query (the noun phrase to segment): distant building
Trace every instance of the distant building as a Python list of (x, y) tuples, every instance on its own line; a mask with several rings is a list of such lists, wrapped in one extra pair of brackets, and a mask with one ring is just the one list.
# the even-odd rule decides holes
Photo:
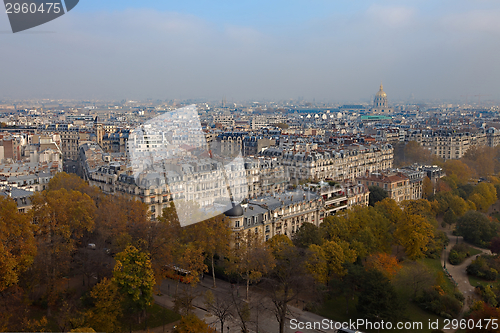
[(385, 93), (383, 89), (383, 85), (381, 84), (379, 90), (375, 96), (373, 104), (373, 106), (371, 109), (371, 113), (376, 114), (389, 114), (393, 113), (394, 109), (390, 107), (389, 108), (387, 94)]

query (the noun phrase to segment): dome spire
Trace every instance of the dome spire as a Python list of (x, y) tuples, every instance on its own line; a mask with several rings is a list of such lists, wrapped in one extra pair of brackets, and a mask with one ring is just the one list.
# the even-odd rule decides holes
[(383, 91), (383, 85), (381, 81), (380, 87), (380, 91)]

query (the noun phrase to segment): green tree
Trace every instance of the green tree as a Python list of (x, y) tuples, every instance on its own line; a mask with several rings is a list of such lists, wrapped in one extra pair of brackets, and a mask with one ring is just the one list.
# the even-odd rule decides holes
[(445, 213), (443, 217), (443, 220), (446, 224), (451, 225), (457, 222), (457, 217), (453, 210), (453, 209), (449, 208)]
[(378, 186), (369, 186), (369, 192), (370, 190), (369, 199), (369, 206), (373, 206), (378, 202), (388, 197), (388, 193), (385, 190)]
[(457, 233), (463, 236), (466, 241), (478, 246), (487, 246), (492, 239), (497, 236), (498, 230), (498, 224), (492, 221), (484, 214), (479, 212), (473, 211), (468, 211), (465, 215), (458, 219), (457, 224)]
[(154, 273), (151, 266), (151, 262), (149, 256), (145, 253), (140, 251), (133, 246), (128, 246), (124, 251), (117, 254), (115, 258), (116, 262), (113, 272), (113, 278), (118, 286), (118, 290), (125, 297), (125, 308), (132, 313), (144, 314), (147, 306), (151, 305), (153, 298), (153, 289), (155, 284)]
[(330, 281), (330, 287), (334, 295), (340, 295), (344, 297), (346, 304), (346, 314), (350, 313), (349, 312), (349, 305), (350, 301), (354, 299), (361, 292), (361, 288), (363, 277), (365, 274), (365, 269), (360, 264), (345, 263), (344, 266), (346, 268), (347, 274), (340, 279), (335, 278)]
[(378, 321), (382, 320), (387, 321), (393, 321), (401, 318), (404, 314), (405, 305), (399, 298), (394, 288), (386, 277), (381, 272), (374, 270), (366, 272), (361, 287), (362, 291), (359, 296), (358, 301), (357, 310), (365, 318), (372, 321)]
[(321, 233), (319, 228), (313, 224), (307, 222), (302, 224), (298, 231), (294, 234), (292, 238), (294, 244), (298, 247), (304, 248), (308, 248), (312, 244), (321, 245), (323, 241)]

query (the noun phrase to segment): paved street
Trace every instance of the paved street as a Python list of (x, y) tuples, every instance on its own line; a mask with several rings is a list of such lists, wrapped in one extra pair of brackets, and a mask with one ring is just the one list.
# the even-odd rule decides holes
[[(253, 304), (260, 304), (258, 314), (256, 310), (252, 311), (252, 320), (247, 326), (251, 332), (266, 333), (274, 333), (279, 332), (279, 326), (273, 311), (273, 305), (268, 297), (262, 294), (262, 291), (255, 287), (250, 287), (250, 302)], [(215, 295), (228, 299), (231, 297), (232, 288), (230, 283), (217, 279), (217, 288), (212, 288), (212, 279), (207, 276), (200, 282), (195, 291), (199, 296), (195, 298), (193, 304), (195, 308), (194, 313), (220, 332), (220, 324), (217, 318), (210, 314), (206, 309), (204, 302), (204, 296), (207, 290), (211, 290)], [(285, 326), (285, 333), (293, 333), (300, 331), (305, 333), (334, 332), (334, 330), (323, 330), (291, 329), (289, 320), (294, 319), (304, 322), (319, 322), (326, 318), (302, 310), (303, 303), (299, 302), (299, 307), (291, 306), (287, 324)], [(158, 304), (169, 308), (173, 308), (173, 297), (175, 293), (177, 282), (170, 280), (163, 280), (160, 288), (162, 296), (155, 295), (155, 300)], [(237, 319), (231, 319), (225, 325), (224, 332), (231, 333), (240, 332), (241, 330)], [(245, 294), (245, 287), (240, 285), (238, 293), (242, 298)], [(187, 285), (179, 284), (178, 288), (178, 292)], [(237, 289), (237, 286), (232, 287)]]

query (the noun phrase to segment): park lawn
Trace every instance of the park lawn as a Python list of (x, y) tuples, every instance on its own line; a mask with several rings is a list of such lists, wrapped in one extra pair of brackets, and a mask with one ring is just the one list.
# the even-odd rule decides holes
[(437, 275), (440, 272), (444, 274), (445, 280), (445, 286), (444, 291), (448, 293), (453, 293), (456, 287), (454, 283), (448, 278), (444, 272), (443, 268), (441, 265), (441, 260), (439, 259), (435, 259), (425, 258), (420, 261), (425, 265), (426, 265), (429, 270)]
[[(158, 327), (180, 320), (181, 316), (175, 312), (171, 310), (165, 308), (155, 303), (147, 309), (148, 316), (147, 325), (148, 328), (153, 328)], [(140, 324), (137, 322), (132, 325), (132, 330), (134, 331), (141, 330), (145, 330), (145, 325), (144, 320)]]
[(473, 275), (468, 275), (469, 282), (471, 285), (471, 286), (475, 287), (479, 285), (485, 286), (488, 285), (492, 285), (495, 287), (500, 285), (500, 281), (498, 279), (495, 281), (488, 281)]
[(471, 247), (470, 250), (470, 256), (472, 257), (482, 253), (482, 251), (478, 249)]

